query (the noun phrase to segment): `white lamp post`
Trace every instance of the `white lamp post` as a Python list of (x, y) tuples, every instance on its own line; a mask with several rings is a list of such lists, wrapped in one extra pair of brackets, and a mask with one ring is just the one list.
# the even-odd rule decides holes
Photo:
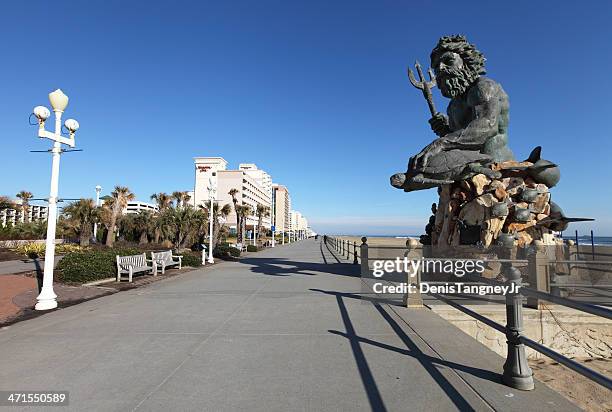
[(271, 218), (271, 228), (272, 236), (271, 247), (274, 248), (275, 246), (275, 234), (276, 230), (275, 223), (275, 197), (274, 188), (272, 188), (271, 207), (271, 214), (270, 212)]
[(64, 144), (72, 148), (75, 146), (74, 134), (79, 128), (79, 123), (73, 119), (66, 120), (64, 126), (69, 130), (69, 137), (61, 136), (61, 119), (69, 99), (59, 88), (58, 89), (49, 94), (49, 100), (55, 115), (55, 132), (45, 131), (45, 122), (50, 116), (49, 110), (43, 106), (38, 106), (33, 109), (33, 113), (39, 121), (38, 137), (50, 139), (54, 142), (52, 150), (52, 166), (50, 192), (48, 203), (47, 230), (43, 282), (41, 291), (37, 299), (36, 310), (49, 310), (57, 307), (56, 295), (53, 289), (53, 276), (55, 253), (55, 241), (57, 217), (57, 208), (59, 177), (60, 156), (63, 150), (61, 145)]
[[(95, 189), (96, 193), (96, 202), (95, 204), (97, 209), (99, 207), (100, 195), (102, 188), (100, 185), (96, 185)], [(95, 241), (96, 240), (97, 242), (97, 222), (95, 222), (94, 225), (93, 236)]]
[(210, 235), (209, 242), (209, 250), (208, 263), (214, 263), (213, 252), (213, 229), (214, 207), (214, 201), (215, 189), (213, 183), (212, 176), (209, 179), (209, 184), (208, 189), (210, 202), (209, 219), (209, 237)]

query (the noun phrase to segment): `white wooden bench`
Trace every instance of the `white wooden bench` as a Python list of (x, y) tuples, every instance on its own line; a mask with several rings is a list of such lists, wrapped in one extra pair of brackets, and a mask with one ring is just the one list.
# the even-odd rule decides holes
[[(165, 270), (167, 267), (174, 266), (178, 265), (178, 269), (182, 269), (182, 255), (172, 255), (172, 250), (157, 252), (151, 252), (152, 261), (153, 263), (155, 272), (157, 272), (157, 268), (161, 266), (161, 273), (165, 275)], [(177, 260), (173, 260), (176, 258)]]
[(148, 262), (153, 262), (147, 259), (145, 253), (139, 255), (123, 256), (116, 255), (117, 269), (117, 282), (121, 282), (121, 276), (127, 274), (129, 282), (132, 282), (133, 276), (134, 273), (145, 272), (151, 271), (151, 272), (155, 277), (156, 273), (154, 264), (148, 265)]

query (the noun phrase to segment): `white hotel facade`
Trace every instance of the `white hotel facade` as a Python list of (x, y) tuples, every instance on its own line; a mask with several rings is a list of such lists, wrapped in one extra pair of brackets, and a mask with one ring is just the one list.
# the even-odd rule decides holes
[(276, 234), (302, 231), (303, 235), (308, 233), (308, 223), (305, 217), (299, 212), (292, 211), (291, 199), (288, 188), (282, 185), (273, 183), (272, 177), (265, 171), (259, 168), (253, 163), (241, 163), (236, 170), (228, 169), (228, 163), (223, 157), (194, 157), (194, 164), (195, 179), (193, 192), (188, 192), (191, 196), (191, 204), (196, 207), (202, 205), (208, 207), (210, 201), (208, 188), (210, 179), (216, 189), (215, 200), (220, 206), (227, 204), (231, 205), (231, 211), (224, 224), (231, 229), (236, 229), (236, 216), (232, 196), (228, 193), (233, 189), (237, 189), (236, 197), (238, 205), (248, 205), (252, 210), (252, 215), (247, 218), (246, 225), (248, 229), (252, 229), (258, 222), (255, 212), (258, 204), (266, 206), (270, 209), (270, 216), (262, 218), (262, 225), (270, 231), (274, 224)]
[[(3, 227), (7, 225), (13, 226), (18, 223), (23, 223), (26, 221), (26, 217), (21, 207), (21, 199), (13, 200), (13, 203), (18, 207), (0, 210), (0, 225)], [(48, 207), (45, 205), (29, 204), (28, 209), (28, 221), (30, 222), (43, 221), (47, 219)]]
[[(215, 201), (222, 206), (228, 203), (231, 207), (231, 211), (226, 220), (226, 225), (231, 228), (236, 229), (236, 218), (232, 197), (229, 193), (232, 188), (237, 190), (236, 198), (239, 205), (249, 205), (254, 213), (247, 219), (246, 224), (250, 229), (257, 224), (258, 219), (254, 214), (258, 204), (272, 208), (272, 180), (269, 174), (259, 168), (254, 164), (240, 164), (238, 170), (228, 170), (228, 162), (221, 157), (194, 157), (195, 167), (195, 181), (192, 201), (194, 206), (205, 205), (210, 201), (208, 187), (210, 178), (216, 188)], [(262, 218), (262, 224), (266, 229), (271, 229), (271, 216)]]

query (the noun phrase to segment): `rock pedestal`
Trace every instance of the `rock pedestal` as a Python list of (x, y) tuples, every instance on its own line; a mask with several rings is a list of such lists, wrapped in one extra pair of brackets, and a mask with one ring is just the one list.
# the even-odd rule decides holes
[(433, 214), (426, 228), (426, 235), (422, 236), (421, 242), (442, 249), (453, 246), (466, 245), (476, 245), (488, 247), (496, 243), (501, 243), (507, 246), (525, 247), (537, 241), (543, 245), (556, 245), (559, 241), (547, 226), (548, 218), (551, 212), (551, 196), (548, 188), (545, 184), (536, 182), (530, 175), (528, 167), (534, 165), (529, 162), (508, 161), (491, 165), (491, 169), (502, 173), (500, 178), (490, 178), (482, 174), (475, 175), (468, 179), (440, 186), (438, 204), (431, 205)]

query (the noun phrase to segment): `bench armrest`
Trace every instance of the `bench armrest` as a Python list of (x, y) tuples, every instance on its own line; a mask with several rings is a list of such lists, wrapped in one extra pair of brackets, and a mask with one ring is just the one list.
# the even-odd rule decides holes
[(183, 258), (183, 255), (172, 255), (172, 258)]

